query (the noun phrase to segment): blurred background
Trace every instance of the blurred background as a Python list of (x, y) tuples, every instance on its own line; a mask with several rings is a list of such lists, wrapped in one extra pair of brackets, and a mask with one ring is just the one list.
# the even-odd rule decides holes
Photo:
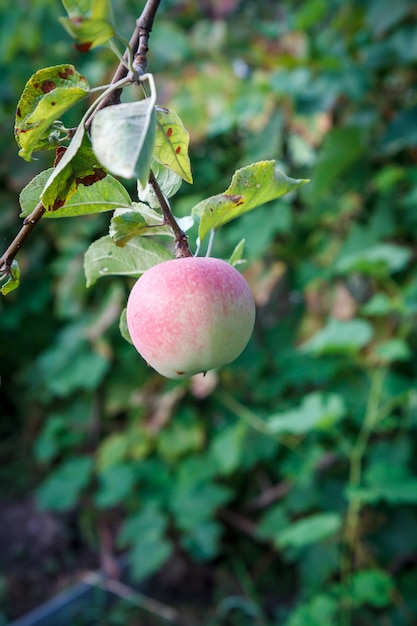
[[(257, 323), (251, 343), (235, 363), (190, 381), (169, 381), (152, 372), (120, 335), (118, 325), (132, 281), (107, 277), (86, 290), (82, 258), (91, 241), (107, 233), (110, 215), (41, 221), (18, 256), (22, 271), (21, 288), (0, 300), (0, 624), (8, 624), (101, 567), (113, 584), (112, 596), (97, 593), (68, 623), (63, 612), (54, 614), (53, 624), (127, 626), (174, 623), (183, 626), (349, 626), (407, 626), (417, 623), (417, 477), (416, 473), (417, 371), (415, 318), (417, 311), (417, 9), (413, 0), (315, 0), (271, 2), (267, 0), (163, 0), (150, 41), (149, 68), (155, 75), (160, 104), (177, 111), (190, 133), (194, 186), (184, 183), (172, 206), (175, 214), (183, 217), (199, 200), (226, 189), (235, 170), (256, 160), (275, 159), (290, 177), (312, 179), (297, 193), (266, 205), (223, 227), (215, 239), (213, 255), (227, 259), (240, 239), (246, 239), (244, 272), (257, 302)], [(70, 62), (95, 86), (110, 81), (117, 63), (112, 53), (102, 47), (82, 55), (57, 21), (65, 11), (58, 0), (0, 0), (0, 200), (0, 243), (3, 251), (20, 227), (18, 194), (34, 175), (51, 164), (53, 154), (41, 153), (29, 164), (18, 158), (13, 133), (15, 107), (26, 82), (40, 67)], [(128, 39), (144, 2), (116, 0), (114, 10), (119, 29)], [(141, 592), (162, 604), (145, 604)], [(120, 569), (128, 586), (117, 586)], [(70, 113), (78, 123), (81, 107)]]

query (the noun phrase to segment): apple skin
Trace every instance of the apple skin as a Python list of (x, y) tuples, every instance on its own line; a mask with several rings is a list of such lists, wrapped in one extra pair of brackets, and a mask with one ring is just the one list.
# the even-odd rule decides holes
[(222, 260), (210, 257), (187, 257), (164, 262), (149, 269), (135, 283), (129, 297), (127, 307), (127, 325), (133, 344), (144, 359), (158, 372), (168, 378), (184, 378), (222, 366), (236, 359), (246, 346), (252, 333), (255, 320), (255, 303), (247, 282), (233, 266)]

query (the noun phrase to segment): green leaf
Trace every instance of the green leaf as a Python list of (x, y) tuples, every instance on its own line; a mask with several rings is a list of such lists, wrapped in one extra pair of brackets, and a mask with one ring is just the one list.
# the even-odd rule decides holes
[[(72, 195), (68, 189), (67, 199), (63, 206), (53, 211), (46, 211), (42, 217), (46, 218), (72, 217), (112, 210), (117, 208), (130, 205), (131, 201), (128, 193), (121, 183), (110, 175), (96, 179), (97, 175), (93, 174), (75, 178), (72, 182), (76, 189)], [(22, 191), (19, 198), (22, 210), (21, 217), (29, 216), (37, 205), (44, 186), (53, 171), (52, 168), (41, 173), (32, 180)]]
[(188, 183), (193, 183), (190, 160), (188, 155), (189, 135), (178, 115), (172, 111), (158, 107), (156, 118), (156, 136), (153, 157), (160, 163), (174, 172)]
[(83, 490), (88, 485), (93, 467), (93, 461), (90, 457), (82, 456), (83, 457), (72, 458), (67, 460), (50, 474), (48, 476), (37, 490), (36, 495), (39, 506), (45, 509), (56, 511), (66, 511), (71, 509), (76, 505)]
[(181, 544), (196, 560), (207, 560), (215, 558), (219, 552), (219, 546), (222, 529), (220, 524), (215, 521), (207, 521), (196, 527), (182, 537)]
[(128, 179), (133, 178), (139, 179), (143, 187), (148, 180), (155, 138), (155, 97), (149, 97), (138, 102), (124, 103), (107, 107), (98, 111), (94, 116), (91, 129), (91, 138), (94, 152), (99, 160), (111, 173)]
[[(44, 207), (48, 210), (55, 210), (64, 204), (68, 196), (75, 192), (77, 184), (77, 174), (85, 173), (85, 168), (87, 165), (87, 175), (94, 174), (93, 163), (98, 165), (92, 154), (91, 150), (84, 140), (85, 129), (83, 124), (80, 124), (77, 129), (68, 147), (65, 151), (57, 164), (53, 169), (45, 185), (41, 198)], [(80, 167), (77, 166), (75, 159), (79, 151), (81, 152), (80, 161)], [(98, 176), (105, 177), (104, 171), (98, 166), (97, 171)]]
[[(154, 160), (152, 163), (152, 170), (154, 175), (165, 198), (169, 198), (176, 194), (182, 184), (182, 178), (176, 173)], [(138, 196), (140, 201), (148, 204), (151, 208), (160, 209), (160, 204), (158, 199), (152, 186), (147, 182), (145, 186), (140, 185), (142, 184), (138, 180)]]
[(318, 332), (309, 340), (301, 345), (301, 350), (305, 352), (317, 355), (324, 354), (343, 354), (347, 355), (356, 353), (366, 346), (371, 340), (373, 336), (373, 329), (370, 323), (364, 320), (356, 319), (348, 321), (342, 321), (331, 318), (323, 329)]
[(120, 316), (119, 325), (119, 329), (122, 337), (129, 343), (133, 345), (128, 328), (127, 323), (127, 317), (126, 313), (128, 309), (124, 308)]
[(111, 220), (109, 230), (109, 234), (116, 245), (122, 247), (131, 239), (140, 235), (163, 235), (174, 236), (169, 226), (163, 224), (162, 216), (158, 213), (144, 204), (138, 203), (132, 203), (132, 210), (116, 210), (115, 214)]
[(170, 506), (172, 512), (180, 529), (184, 531), (190, 532), (201, 524), (212, 518), (217, 508), (229, 501), (232, 497), (232, 491), (228, 488), (224, 486), (215, 484), (210, 481), (197, 481), (190, 484), (177, 482), (175, 491), (172, 491)]
[(105, 43), (116, 35), (112, 22), (112, 13), (110, 0), (91, 0), (80, 3), (72, 0), (63, 0), (64, 7), (69, 15), (68, 19), (64, 17), (59, 18), (62, 24), (69, 34), (81, 43), (86, 45), (81, 47), (83, 51)]
[(381, 570), (373, 569), (357, 571), (353, 576), (349, 590), (349, 595), (353, 602), (354, 606), (358, 607), (366, 604), (376, 608), (382, 608), (392, 603), (392, 594), (394, 590), (393, 580), (389, 574)]
[(346, 407), (342, 397), (335, 394), (326, 395), (318, 392), (313, 392), (304, 397), (299, 408), (290, 410), (270, 416), (267, 421), (268, 431), (275, 434), (286, 432), (297, 435), (307, 433), (314, 429), (323, 430), (328, 430), (337, 422), (344, 417), (346, 411)]
[(391, 363), (395, 361), (406, 361), (410, 359), (413, 354), (409, 346), (403, 339), (397, 338), (392, 339), (379, 344), (376, 349), (376, 353), (379, 358), (385, 363)]
[(134, 277), (139, 277), (141, 274), (154, 265), (174, 258), (172, 254), (164, 247), (157, 243), (143, 237), (138, 237), (127, 242), (123, 249), (116, 246), (110, 236), (104, 236), (91, 244), (85, 255), (84, 267), (88, 287), (94, 284), (98, 278), (110, 275), (120, 275)]
[(285, 626), (335, 626), (339, 623), (338, 619), (340, 604), (339, 600), (323, 593), (315, 596), (310, 602), (299, 604), (291, 615), (290, 619), (285, 624)]
[(172, 553), (172, 546), (166, 539), (164, 535), (167, 527), (167, 518), (160, 510), (158, 506), (154, 504), (150, 504), (134, 517), (128, 518), (123, 526), (118, 538), (118, 544), (122, 547), (129, 545), (133, 547), (130, 553), (130, 563), (133, 575), (136, 580), (141, 580), (147, 577), (159, 569)]
[(335, 273), (352, 273), (356, 272), (372, 276), (381, 277), (403, 270), (407, 265), (411, 259), (412, 251), (405, 247), (393, 244), (388, 244), (381, 243), (359, 251), (347, 254), (343, 254), (336, 262), (334, 269)]
[(96, 505), (101, 508), (107, 508), (112, 507), (126, 500), (132, 492), (135, 485), (136, 478), (134, 468), (131, 464), (122, 464), (111, 466), (99, 474), (99, 487), (95, 497)]
[(0, 281), (6, 279), (6, 280), (0, 289), (0, 293), (5, 296), (12, 291), (18, 288), (20, 283), (20, 269), (17, 261), (13, 260), (10, 266), (8, 273), (4, 273), (0, 277)]
[(89, 93), (89, 86), (87, 80), (77, 72), (72, 65), (66, 64), (42, 69), (34, 74), (26, 85), (17, 106), (15, 125), (15, 136), (20, 149), (19, 155), (29, 162), (34, 151), (47, 148), (56, 147), (57, 129), (51, 127), (61, 115)]
[(405, 467), (397, 466), (382, 462), (374, 462), (367, 470), (365, 474), (365, 486), (356, 489), (348, 491), (348, 498), (359, 498), (361, 502), (373, 504), (384, 501), (391, 505), (408, 504), (413, 504), (417, 503), (417, 478), (406, 471)]
[(217, 466), (220, 475), (227, 475), (237, 469), (239, 465), (243, 451), (244, 438), (247, 432), (247, 426), (242, 422), (238, 422), (236, 425), (226, 428), (216, 435), (212, 442), (210, 450), (210, 454)]
[(275, 161), (262, 161), (245, 167), (236, 171), (228, 189), (223, 193), (204, 200), (195, 206), (192, 210), (192, 216), (200, 219), (199, 236), (202, 241), (212, 229), (216, 229), (239, 216), (259, 206), (282, 196), (308, 182), (304, 179), (294, 179), (287, 177), (284, 173), (277, 169)]
[(97, 451), (97, 464), (100, 471), (104, 471), (113, 466), (118, 464), (125, 459), (129, 446), (129, 441), (126, 433), (122, 433), (114, 432), (105, 437), (100, 444)]
[(242, 259), (246, 240), (245, 239), (241, 239), (241, 240), (235, 247), (228, 261), (231, 265), (235, 266), (241, 264), (239, 263), (243, 263)]
[(317, 513), (306, 518), (293, 522), (277, 536), (276, 541), (277, 545), (281, 548), (301, 548), (312, 543), (316, 543), (334, 535), (341, 528), (342, 522), (340, 515), (333, 513)]
[(331, 130), (326, 136), (325, 141), (315, 168), (312, 175), (312, 183), (311, 194), (317, 197), (326, 192), (328, 192), (334, 180), (341, 176), (363, 153), (366, 148), (366, 145), (363, 139), (363, 132), (361, 128), (357, 127), (344, 127)]

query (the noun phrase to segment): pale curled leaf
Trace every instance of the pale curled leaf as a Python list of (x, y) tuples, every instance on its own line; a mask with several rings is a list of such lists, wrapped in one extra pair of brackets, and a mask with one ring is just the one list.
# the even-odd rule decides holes
[[(182, 178), (176, 173), (154, 160), (152, 161), (152, 171), (163, 194), (167, 199), (175, 195), (181, 186), (182, 182)], [(160, 204), (153, 187), (148, 181), (144, 187), (138, 180), (137, 190), (138, 188), (138, 196), (140, 201), (148, 204), (152, 208), (160, 208)]]
[(98, 111), (94, 116), (91, 129), (91, 137), (93, 149), (98, 159), (112, 174), (129, 179), (134, 178), (139, 179), (142, 185), (146, 184), (149, 174), (155, 138), (155, 123), (154, 98), (149, 97), (141, 101), (110, 106)]
[(262, 161), (250, 165), (236, 171), (229, 187), (225, 192), (204, 200), (194, 207), (192, 211), (193, 216), (200, 219), (199, 236), (202, 241), (211, 229), (216, 229), (239, 216), (261, 205), (278, 198), (308, 182), (306, 179), (294, 179), (287, 177), (284, 173), (277, 169), (275, 161)]
[(148, 238), (142, 237), (138, 237), (127, 242), (123, 249), (116, 246), (110, 236), (105, 236), (91, 244), (85, 255), (84, 266), (87, 283), (88, 287), (94, 284), (100, 277), (111, 275), (118, 275), (134, 277), (138, 277), (149, 268), (157, 264), (174, 258), (174, 256), (164, 247)]
[(190, 161), (188, 153), (189, 139), (189, 135), (178, 115), (169, 109), (158, 108), (156, 119), (157, 125), (154, 152), (153, 157), (160, 163), (174, 172), (187, 182), (192, 183), (193, 181)]
[(131, 239), (140, 235), (157, 235), (174, 236), (169, 226), (164, 225), (162, 215), (155, 211), (143, 203), (133, 203), (129, 209), (117, 209), (114, 214), (110, 222), (109, 233), (112, 239), (117, 246), (123, 247)]

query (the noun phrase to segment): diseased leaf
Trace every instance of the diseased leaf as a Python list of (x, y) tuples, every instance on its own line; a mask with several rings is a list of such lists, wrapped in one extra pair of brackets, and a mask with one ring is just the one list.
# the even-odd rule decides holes
[[(80, 123), (68, 147), (65, 151), (56, 165), (53, 169), (41, 195), (41, 200), (44, 207), (48, 210), (55, 210), (61, 207), (70, 195), (76, 191), (76, 183), (75, 179), (77, 175), (89, 175), (97, 173), (103, 179), (106, 173), (100, 168), (93, 156), (91, 150), (84, 140), (85, 131), (84, 126)], [(81, 155), (79, 165), (72, 163), (83, 143), (85, 155)], [(98, 167), (94, 169), (93, 164), (96, 164)]]
[(92, 243), (87, 251), (85, 255), (84, 267), (88, 287), (94, 284), (98, 278), (109, 275), (121, 275), (125, 276), (138, 277), (149, 268), (157, 264), (174, 258), (174, 256), (164, 247), (148, 238), (142, 237), (138, 237), (127, 242), (123, 249), (116, 246), (110, 236), (105, 236)]
[(81, 44), (80, 48), (84, 51), (105, 43), (116, 35), (112, 22), (112, 9), (110, 0), (92, 0), (80, 2), (75, 2), (72, 0), (62, 0), (69, 17), (63, 17), (59, 18), (61, 23), (70, 35), (76, 39)]
[(89, 93), (89, 86), (87, 80), (74, 69), (73, 65), (65, 64), (39, 70), (30, 79), (26, 85), (17, 106), (15, 124), (15, 136), (20, 149), (19, 155), (27, 161), (31, 161), (32, 153), (36, 150), (55, 147), (60, 134), (58, 127), (52, 127), (61, 115)]
[(111, 173), (128, 179), (133, 178), (139, 179), (142, 185), (146, 185), (149, 174), (155, 138), (155, 112), (154, 108), (155, 102), (153, 96), (140, 101), (110, 106), (100, 110), (94, 116), (91, 129), (91, 136), (93, 149), (98, 159)]
[[(92, 178), (86, 177), (80, 179), (73, 194), (68, 194), (68, 198), (62, 207), (52, 211), (46, 211), (42, 217), (49, 218), (71, 217), (113, 210), (117, 208), (130, 205), (130, 198), (128, 193), (121, 183), (110, 175), (95, 182), (93, 174)], [(39, 202), (41, 193), (53, 169), (52, 168), (43, 172), (34, 178), (22, 191), (19, 198), (22, 210), (21, 217), (29, 216)], [(83, 183), (93, 181), (93, 185)]]
[(275, 161), (261, 161), (236, 171), (229, 187), (225, 192), (204, 200), (192, 209), (192, 216), (200, 219), (199, 234), (201, 242), (211, 229), (216, 229), (239, 216), (261, 205), (278, 198), (308, 182), (306, 179), (294, 179), (287, 177), (284, 173), (277, 169)]
[(174, 172), (187, 182), (192, 183), (193, 181), (190, 161), (188, 153), (189, 139), (189, 135), (178, 115), (172, 111), (158, 107), (156, 117), (156, 136), (153, 157), (160, 163)]

